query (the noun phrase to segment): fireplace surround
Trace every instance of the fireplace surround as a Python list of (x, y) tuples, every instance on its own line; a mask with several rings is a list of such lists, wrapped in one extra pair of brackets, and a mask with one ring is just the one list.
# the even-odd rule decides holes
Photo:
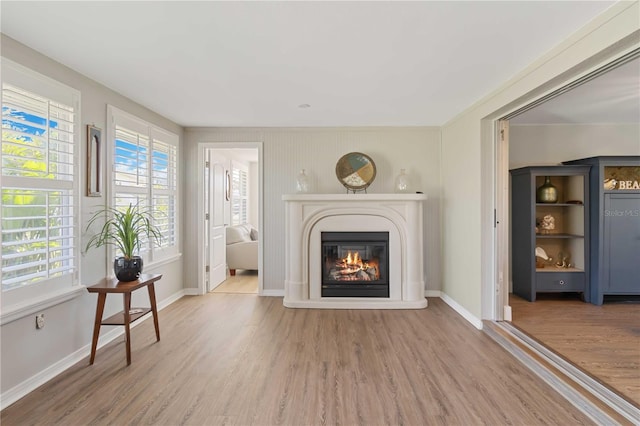
[[(428, 306), (424, 294), (423, 243), (423, 205), (427, 195), (419, 194), (297, 194), (283, 196), (286, 207), (285, 295), (283, 305), (292, 308), (398, 309), (418, 309)], [(388, 293), (373, 297), (348, 294), (323, 295), (323, 233), (346, 233), (383, 233), (388, 235)]]

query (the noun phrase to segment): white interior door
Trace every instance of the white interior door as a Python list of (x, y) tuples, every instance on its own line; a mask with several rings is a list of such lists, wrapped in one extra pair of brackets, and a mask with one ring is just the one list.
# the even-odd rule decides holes
[(211, 291), (226, 279), (226, 233), (225, 229), (228, 224), (229, 188), (228, 159), (209, 150), (208, 160), (209, 162), (209, 225), (209, 286), (208, 291)]

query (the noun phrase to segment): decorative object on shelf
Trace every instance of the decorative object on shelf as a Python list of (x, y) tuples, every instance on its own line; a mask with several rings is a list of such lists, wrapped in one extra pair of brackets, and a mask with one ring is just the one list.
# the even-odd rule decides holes
[(541, 203), (557, 203), (558, 197), (557, 189), (551, 182), (550, 176), (545, 176), (543, 185), (537, 188), (536, 195), (536, 202)]
[(570, 255), (571, 254), (560, 251), (557, 258), (558, 260), (555, 265), (560, 268), (570, 268), (573, 266), (570, 262)]
[(101, 196), (101, 159), (100, 155), (101, 149), (101, 129), (91, 125), (87, 125), (87, 186), (86, 195), (90, 197), (97, 197)]
[(131, 204), (123, 211), (110, 207), (106, 207), (96, 212), (88, 222), (86, 229), (89, 230), (94, 223), (106, 216), (106, 220), (99, 232), (91, 237), (86, 246), (85, 251), (93, 247), (97, 248), (103, 246), (115, 246), (123, 255), (114, 259), (114, 271), (117, 278), (123, 282), (136, 281), (143, 269), (143, 260), (138, 254), (141, 244), (141, 237), (146, 236), (148, 240), (153, 240), (159, 243), (162, 239), (161, 231), (153, 223), (153, 216), (151, 211), (144, 209), (139, 206)]
[(616, 183), (617, 183), (616, 179), (610, 178), (608, 178), (604, 180), (603, 185), (603, 189), (606, 190), (614, 190), (616, 187)]
[(540, 228), (541, 229), (541, 233), (544, 234), (549, 234), (552, 232), (551, 231), (555, 230), (555, 218), (551, 215), (545, 215), (540, 223), (539, 229)]
[(358, 152), (351, 152), (341, 157), (336, 164), (336, 174), (339, 181), (347, 190), (347, 192), (366, 191), (367, 187), (373, 182), (376, 176), (376, 167), (374, 162), (368, 155)]
[(542, 247), (536, 247), (535, 249), (536, 263), (536, 268), (544, 268), (546, 264), (550, 264), (553, 260), (553, 258), (549, 257), (546, 252)]
[(301, 169), (296, 179), (296, 191), (299, 193), (306, 193), (310, 192), (310, 182), (308, 177), (306, 174), (305, 169)]
[(640, 190), (640, 167), (631, 165), (618, 166), (616, 165), (608, 165), (604, 167), (604, 171), (603, 190)]
[(399, 174), (395, 179), (394, 185), (394, 189), (396, 193), (406, 193), (410, 192), (409, 187), (409, 176), (406, 174), (405, 169), (401, 169)]
[(539, 257), (545, 260), (546, 261), (552, 261), (552, 258), (548, 256), (544, 248), (538, 246), (538, 247), (535, 248), (535, 253), (536, 257)]

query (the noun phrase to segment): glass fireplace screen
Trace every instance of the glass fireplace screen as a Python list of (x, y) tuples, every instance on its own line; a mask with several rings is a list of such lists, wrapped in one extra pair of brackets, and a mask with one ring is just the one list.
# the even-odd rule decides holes
[(388, 232), (322, 232), (322, 297), (388, 297), (389, 293), (388, 277), (389, 261), (388, 247), (389, 237)]

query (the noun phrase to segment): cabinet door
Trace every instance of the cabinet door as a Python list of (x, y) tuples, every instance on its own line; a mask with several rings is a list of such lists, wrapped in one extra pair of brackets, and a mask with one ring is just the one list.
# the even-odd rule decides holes
[(602, 293), (621, 294), (640, 294), (640, 263), (639, 259), (640, 249), (640, 194), (616, 194), (604, 194), (604, 227), (603, 231), (604, 247), (603, 272), (604, 279)]

